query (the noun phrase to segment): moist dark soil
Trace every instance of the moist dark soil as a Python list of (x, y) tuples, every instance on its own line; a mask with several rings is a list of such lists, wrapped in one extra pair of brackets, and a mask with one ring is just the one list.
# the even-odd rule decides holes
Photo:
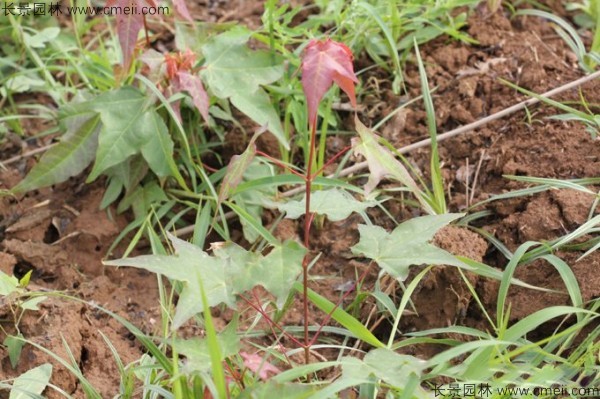
[[(145, 332), (159, 334), (159, 302), (156, 276), (136, 269), (104, 267), (101, 262), (112, 242), (127, 224), (131, 217), (98, 210), (104, 184), (85, 185), (80, 177), (62, 184), (0, 201), (0, 271), (20, 277), (32, 270), (30, 289), (59, 290), (101, 306), (129, 320)], [(466, 45), (443, 36), (421, 47), (431, 86), (437, 87), (434, 96), (439, 133), (483, 118), (522, 100), (524, 96), (500, 82), (502, 78), (539, 93), (560, 86), (583, 75), (572, 52), (546, 21), (534, 17), (510, 19), (501, 12), (492, 15), (482, 10), (471, 15), (466, 30), (478, 43)], [(581, 124), (546, 119), (557, 112), (539, 104), (468, 133), (439, 144), (451, 211), (459, 212), (494, 195), (526, 186), (504, 178), (503, 174), (564, 179), (600, 177), (600, 141), (593, 141)], [(86, 378), (107, 398), (118, 393), (118, 368), (100, 332), (114, 345), (125, 364), (139, 358), (144, 351), (127, 330), (112, 317), (76, 301), (54, 298), (42, 302), (39, 312), (27, 312), (18, 327), (26, 338), (66, 358), (63, 338)], [(475, 210), (489, 210), (489, 215), (473, 224), (491, 234), (513, 251), (526, 241), (549, 241), (585, 223), (594, 196), (571, 190), (556, 190), (525, 197), (488, 203)], [(412, 298), (418, 314), (406, 314), (399, 329), (406, 332), (459, 324), (486, 330), (491, 329), (458, 271), (453, 267), (438, 266), (419, 285)], [(323, 278), (312, 286), (331, 300), (337, 300), (369, 265), (361, 259), (351, 259), (350, 247), (358, 241), (357, 225), (362, 220), (354, 216), (343, 222), (326, 222), (313, 233), (313, 248), (322, 254), (312, 273)], [(395, 96), (385, 72), (372, 70), (364, 87), (376, 86), (364, 100), (369, 103), (360, 116), (365, 125), (374, 124), (409, 98), (420, 94), (420, 83), (415, 63), (408, 62), (405, 72), (406, 96)], [(446, 227), (435, 236), (435, 244), (449, 251), (502, 269), (507, 261), (500, 252), (479, 234), (463, 227)], [(43, 362), (55, 364), (52, 382), (77, 398), (84, 394), (75, 377), (46, 354), (26, 344), (17, 369), (12, 369), (6, 349), (0, 348), (0, 379), (11, 378)], [(426, 116), (420, 103), (399, 113), (380, 130), (384, 137), (398, 147), (427, 138)], [(196, 2), (191, 9), (200, 19), (215, 22), (239, 20), (251, 26), (259, 24), (263, 3), (240, 2), (233, 8), (220, 1)], [(512, 323), (547, 306), (569, 304), (569, 295), (512, 287), (509, 292)], [(579, 283), (584, 302), (600, 296), (600, 251), (579, 260), (580, 252), (560, 252), (556, 254), (570, 265)], [(532, 285), (564, 291), (562, 280), (553, 267), (540, 259), (517, 269), (516, 277)], [(493, 318), (495, 312), (498, 283), (467, 273), (467, 277)], [(10, 188), (20, 181), (36, 160), (27, 157), (0, 171), (0, 189)], [(377, 316), (368, 302), (355, 313), (367, 321), (377, 335), (384, 337), (390, 332), (389, 320)], [(33, 143), (13, 139), (0, 146), (0, 160), (44, 144), (43, 139)], [(275, 230), (280, 238), (293, 238), (302, 234), (300, 224), (286, 219)], [(580, 90), (592, 107), (600, 103), (600, 81), (586, 83)], [(388, 201), (388, 209), (398, 222), (419, 214), (396, 201)], [(430, 157), (426, 149), (416, 151), (407, 156), (426, 176)], [(0, 323), (5, 332), (14, 334), (11, 309), (5, 303), (0, 308)], [(425, 359), (441, 349), (418, 345), (405, 351)], [(391, 230), (395, 224), (381, 212), (373, 211), (370, 215), (375, 222)], [(283, 323), (301, 325), (301, 312), (292, 307)], [(578, 100), (579, 92), (575, 89), (560, 95), (559, 100)], [(401, 292), (391, 280), (384, 289), (393, 296)], [(377, 277), (374, 269), (363, 282), (367, 289)], [(342, 148), (345, 138), (330, 138), (328, 144)], [(554, 325), (536, 331), (541, 337), (553, 333)], [(229, 318), (225, 312), (216, 314), (218, 323), (224, 324)], [(373, 63), (362, 57), (356, 61), (361, 66)], [(119, 257), (124, 248), (117, 248), (111, 256)], [(271, 146), (267, 140), (260, 144), (267, 152)], [(559, 1), (552, 5), (563, 14)], [(236, 131), (227, 135), (233, 143)], [(325, 317), (316, 313), (315, 323)], [(265, 223), (273, 218), (265, 213)]]

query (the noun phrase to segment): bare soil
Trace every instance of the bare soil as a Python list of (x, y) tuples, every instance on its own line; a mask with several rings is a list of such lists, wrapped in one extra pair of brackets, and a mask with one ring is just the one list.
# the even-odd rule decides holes
[[(100, 263), (111, 243), (128, 223), (128, 216), (99, 210), (103, 184), (84, 185), (81, 178), (19, 197), (0, 199), (0, 271), (21, 276), (33, 269), (31, 289), (61, 290), (111, 310), (149, 333), (157, 333), (159, 305), (156, 276), (136, 269), (105, 267)], [(510, 20), (502, 13), (490, 15), (482, 11), (470, 17), (467, 31), (479, 44), (471, 45), (441, 37), (421, 47), (431, 85), (438, 87), (434, 95), (438, 127), (440, 133), (492, 114), (523, 99), (521, 95), (499, 82), (500, 77), (540, 93), (582, 76), (574, 55), (546, 22), (533, 17)], [(593, 141), (581, 125), (545, 119), (556, 112), (541, 105), (529, 108), (530, 120), (523, 111), (441, 144), (443, 169), (452, 211), (458, 211), (494, 195), (525, 186), (508, 180), (502, 175), (521, 175), (566, 179), (600, 176), (600, 141)], [(27, 312), (19, 327), (25, 337), (64, 357), (63, 337), (85, 377), (101, 392), (102, 397), (111, 397), (118, 392), (118, 369), (100, 332), (115, 346), (125, 364), (139, 358), (143, 351), (128, 331), (111, 317), (75, 301), (53, 298), (42, 303), (40, 312)], [(485, 204), (491, 215), (476, 222), (512, 250), (528, 240), (545, 241), (561, 236), (585, 222), (594, 197), (579, 192), (562, 190)], [(404, 332), (458, 324), (490, 329), (456, 268), (440, 266), (428, 275), (412, 296), (419, 315), (404, 317), (400, 331)], [(323, 253), (312, 274), (327, 277), (313, 287), (333, 300), (339, 299), (347, 283), (354, 281), (367, 264), (360, 259), (350, 259), (349, 248), (359, 240), (356, 226), (361, 219), (353, 217), (340, 223), (325, 221), (322, 228), (314, 231), (314, 251)], [(481, 236), (463, 227), (448, 227), (437, 234), (434, 243), (447, 250), (502, 269), (507, 260)], [(9, 378), (47, 361), (56, 364), (52, 382), (76, 397), (84, 397), (75, 377), (45, 354), (27, 344), (17, 369), (11, 368), (6, 350), (0, 348), (0, 379)], [(425, 114), (420, 104), (398, 114), (382, 128), (381, 133), (397, 147), (427, 138)], [(394, 96), (385, 74), (374, 69), (365, 85), (377, 86), (365, 100), (369, 105), (360, 117), (365, 124), (373, 124), (407, 99)], [(600, 296), (600, 251), (577, 262), (580, 252), (556, 253), (571, 266), (586, 301)], [(567, 294), (547, 294), (513, 286), (509, 293), (512, 322), (545, 307), (569, 303)], [(261, 7), (226, 8), (221, 2), (199, 2), (193, 11), (211, 22), (240, 18), (251, 24), (259, 22)], [(559, 275), (550, 264), (538, 261), (517, 269), (516, 277), (533, 285), (565, 291)], [(467, 276), (492, 315), (496, 307), (497, 283), (471, 275)], [(35, 160), (25, 159), (0, 172), (0, 189), (15, 186)], [(14, 139), (0, 148), (0, 159), (6, 159), (24, 150), (44, 143), (27, 143)], [(411, 97), (420, 94), (417, 68), (409, 62), (405, 74), (405, 84)], [(294, 221), (285, 221), (277, 228), (276, 235), (286, 238), (301, 235), (301, 227)], [(600, 82), (594, 81), (581, 88), (589, 104), (600, 104)], [(411, 161), (426, 174), (430, 157), (425, 149), (410, 154)], [(11, 310), (5, 305), (0, 307), (0, 323), (7, 332), (14, 333)], [(389, 210), (400, 221), (412, 216), (414, 212), (391, 200)], [(375, 333), (384, 336), (389, 332), (389, 321), (371, 318)], [(425, 358), (438, 349), (418, 346), (406, 351)], [(390, 229), (394, 224), (382, 214), (373, 211), (373, 220)], [(301, 313), (292, 309), (285, 319), (285, 324), (300, 324)], [(577, 100), (580, 93), (576, 89), (562, 95), (561, 100)], [(373, 315), (369, 306), (358, 313), (365, 319)], [(372, 284), (376, 275), (374, 270), (364, 284)], [(551, 334), (553, 325), (536, 333)], [(357, 64), (364, 66), (372, 61), (360, 59)], [(338, 137), (328, 144), (340, 146)], [(389, 282), (392, 293), (399, 289)], [(560, 10), (560, 1), (552, 5)]]

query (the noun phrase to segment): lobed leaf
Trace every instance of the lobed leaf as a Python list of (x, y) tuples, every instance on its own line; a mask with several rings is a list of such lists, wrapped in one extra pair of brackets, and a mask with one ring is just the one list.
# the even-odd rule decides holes
[(271, 103), (271, 99), (261, 87), (280, 79), (283, 75), (284, 69), (282, 60), (274, 57), (269, 51), (251, 51), (246, 44), (250, 37), (251, 33), (248, 29), (238, 27), (216, 36), (202, 47), (206, 62), (201, 73), (208, 87), (218, 98), (229, 98), (233, 105), (260, 125), (267, 125), (269, 129), (286, 149), (290, 149), (278, 114)]
[(283, 307), (293, 283), (302, 270), (302, 260), (306, 250), (296, 242), (290, 241), (277, 246), (266, 256), (247, 251), (234, 243), (224, 243), (213, 248), (214, 256), (210, 256), (199, 247), (170, 235), (170, 239), (175, 250), (175, 255), (148, 255), (104, 262), (108, 266), (130, 266), (144, 269), (183, 283), (173, 323), (173, 328), (178, 328), (190, 318), (203, 311), (204, 304), (202, 300), (200, 281), (206, 296), (208, 306), (214, 306), (223, 303), (235, 309), (235, 296), (252, 288), (259, 284), (276, 296), (278, 306)]
[[(353, 212), (361, 212), (370, 207), (377, 206), (377, 201), (359, 201), (346, 191), (336, 188), (328, 190), (323, 190), (312, 193), (311, 198), (311, 207), (310, 211), (318, 214), (325, 215), (332, 221), (339, 221), (345, 219)], [(306, 198), (301, 200), (294, 200), (283, 203), (276, 204), (277, 208), (281, 211), (286, 213), (286, 218), (295, 219), (305, 214)]]
[(448, 252), (429, 243), (437, 231), (444, 226), (462, 216), (462, 214), (444, 214), (442, 215), (432, 215), (414, 218), (401, 224), (390, 233), (386, 232), (382, 227), (376, 226), (359, 225), (360, 241), (350, 249), (356, 255), (360, 255), (372, 259), (384, 270), (392, 276), (400, 280), (405, 280), (408, 276), (410, 265), (433, 264), (438, 265), (442, 264), (470, 268)]
[(29, 370), (19, 376), (14, 380), (10, 394), (8, 399), (26, 399), (39, 397), (49, 383), (52, 372), (52, 364), (46, 363)]

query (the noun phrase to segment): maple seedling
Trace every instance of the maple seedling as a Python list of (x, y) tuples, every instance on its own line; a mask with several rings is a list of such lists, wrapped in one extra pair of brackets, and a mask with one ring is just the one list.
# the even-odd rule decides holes
[[(154, 50), (150, 49), (143, 54), (140, 58), (147, 66), (146, 74), (152, 78), (163, 95), (168, 98), (177, 93), (182, 92), (187, 92), (190, 96), (193, 104), (199, 112), (208, 125), (209, 121), (209, 110), (210, 100), (195, 66), (196, 62), (196, 54), (190, 50), (183, 52), (168, 53), (163, 55)], [(179, 105), (179, 101), (172, 103), (172, 108), (179, 120), (181, 120)]]
[[(146, 20), (146, 16), (141, 12), (144, 7), (150, 7), (157, 8), (157, 3), (153, 0), (107, 0), (106, 5), (110, 12), (115, 14), (117, 26), (117, 32), (122, 53), (122, 65), (123, 71), (127, 72), (131, 65), (135, 53), (139, 32), (144, 27), (145, 34), (146, 46), (149, 46), (148, 30)], [(185, 3), (185, 0), (172, 0), (173, 6), (177, 14), (189, 22), (194, 22)], [(129, 12), (125, 12), (126, 8)]]
[[(303, 302), (304, 324), (304, 343), (305, 363), (309, 362), (311, 342), (308, 329), (309, 318), (308, 299), (308, 269), (310, 262), (310, 230), (314, 216), (310, 207), (310, 203), (313, 181), (320, 172), (313, 172), (313, 166), (315, 155), (317, 121), (319, 104), (330, 87), (335, 83), (347, 94), (353, 107), (356, 108), (355, 85), (358, 81), (353, 70), (353, 55), (350, 49), (343, 44), (328, 38), (322, 41), (314, 39), (310, 41), (303, 53), (301, 66), (303, 90), (306, 98), (308, 113), (308, 118), (310, 137), (308, 162), (304, 176), (305, 192), (304, 246), (308, 251), (304, 257), (302, 265), (303, 273)], [(337, 158), (339, 154), (333, 158)]]

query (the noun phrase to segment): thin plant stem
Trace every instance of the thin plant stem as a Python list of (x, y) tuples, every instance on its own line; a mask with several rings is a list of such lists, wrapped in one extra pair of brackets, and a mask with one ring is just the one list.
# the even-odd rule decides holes
[(309, 151), (308, 163), (306, 168), (305, 187), (305, 196), (306, 194), (305, 209), (304, 238), (304, 244), (307, 251), (302, 263), (303, 273), (303, 303), (304, 325), (304, 344), (305, 364), (308, 364), (310, 359), (310, 344), (309, 329), (308, 282), (308, 269), (310, 258), (310, 230), (313, 219), (310, 209), (310, 203), (312, 187), (312, 183), (315, 176), (312, 172), (314, 157), (316, 137), (316, 117), (311, 124)]
[(350, 146), (347, 146), (344, 148), (330, 159), (320, 168), (313, 174), (313, 178), (318, 176), (323, 172), (325, 168), (332, 164), (336, 160), (352, 148), (351, 144)]
[(354, 292), (357, 286), (363, 282), (366, 277), (369, 270), (373, 262), (370, 262), (361, 275), (353, 284), (342, 296), (331, 311), (327, 315), (323, 321), (320, 324), (318, 329), (310, 342), (310, 347), (315, 343), (322, 331), (322, 330), (329, 321), (333, 317), (333, 313), (341, 306), (343, 302), (350, 294)]
[(305, 345), (290, 334), (286, 331), (278, 324), (269, 317), (261, 306), (255, 304), (243, 295), (239, 296), (251, 307), (261, 314), (270, 325), (280, 330), (284, 335), (298, 346), (303, 348)]

